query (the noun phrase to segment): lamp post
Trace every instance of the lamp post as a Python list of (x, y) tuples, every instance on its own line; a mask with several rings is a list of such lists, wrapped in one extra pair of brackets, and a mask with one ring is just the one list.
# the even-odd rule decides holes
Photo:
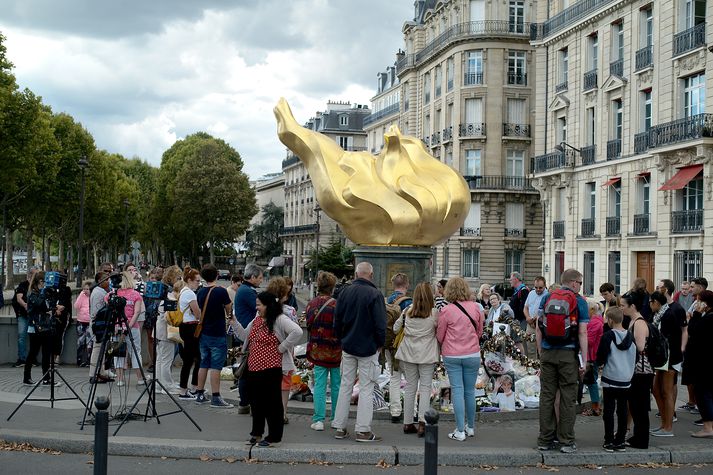
[(319, 243), (320, 221), (320, 216), (321, 208), (318, 203), (314, 209), (316, 216), (315, 239), (316, 254), (315, 252), (315, 269), (314, 276), (316, 281), (318, 273), (319, 257)]
[(125, 219), (124, 242), (124, 249), (123, 247), (125, 257), (124, 260), (124, 267), (128, 261), (128, 213), (129, 201), (126, 197), (123, 201), (123, 205), (125, 208)]
[(80, 204), (79, 230), (78, 249), (78, 258), (76, 280), (76, 285), (78, 289), (82, 289), (83, 269), (82, 261), (83, 253), (84, 211), (85, 195), (85, 170), (88, 165), (88, 160), (84, 157), (79, 160), (78, 163), (81, 169), (81, 181)]

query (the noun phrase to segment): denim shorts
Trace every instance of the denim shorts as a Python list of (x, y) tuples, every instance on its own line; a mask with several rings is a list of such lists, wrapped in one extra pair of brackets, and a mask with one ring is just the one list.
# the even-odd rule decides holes
[(199, 343), (201, 360), (200, 364), (200, 368), (206, 368), (220, 371), (223, 367), (227, 354), (227, 342), (225, 336), (214, 337), (216, 336), (201, 335)]

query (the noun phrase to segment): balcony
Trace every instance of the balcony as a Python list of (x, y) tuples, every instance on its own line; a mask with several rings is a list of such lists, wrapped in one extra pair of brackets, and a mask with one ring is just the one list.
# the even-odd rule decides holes
[(687, 141), (704, 137), (713, 137), (713, 114), (700, 114), (690, 117), (669, 122), (651, 127), (648, 133), (648, 148), (652, 149)]
[(553, 239), (564, 239), (565, 237), (565, 221), (554, 221), (553, 224)]
[(425, 146), (428, 147), (430, 146), (430, 138), (431, 137), (427, 136), (421, 139)]
[(278, 234), (281, 236), (299, 235), (306, 234), (312, 234), (316, 232), (317, 228), (317, 224), (309, 224), (307, 225), (296, 226), (290, 227), (284, 227), (279, 230)]
[(650, 214), (634, 214), (634, 220), (633, 235), (646, 235), (650, 234)]
[(363, 124), (365, 126), (377, 121), (383, 118), (399, 112), (399, 104), (397, 103), (386, 107), (378, 111), (373, 112), (368, 116), (364, 117)]
[(598, 88), (598, 83), (597, 70), (595, 69), (585, 73), (583, 79), (583, 90), (586, 91)]
[(635, 54), (635, 70), (640, 71), (649, 67), (653, 66), (653, 47), (650, 45), (638, 50)]
[(464, 75), (464, 86), (477, 85), (483, 85), (483, 73), (477, 73), (466, 72)]
[(539, 173), (562, 168), (574, 166), (575, 158), (574, 152), (571, 150), (566, 150), (562, 152), (555, 151), (547, 154), (534, 157), (534, 172)]
[(568, 84), (567, 80), (564, 81), (558, 84), (556, 84), (555, 89), (555, 93), (558, 93), (569, 90), (568, 89)]
[(596, 145), (590, 145), (588, 146), (582, 147), (580, 155), (581, 155), (581, 165), (590, 165), (596, 162)]
[(541, 40), (566, 28), (589, 16), (594, 11), (602, 7), (615, 2), (619, 0), (580, 0), (552, 17), (548, 20), (542, 23), (530, 25), (530, 38), (533, 40)]
[(531, 25), (527, 23), (512, 23), (507, 20), (482, 20), (484, 21), (465, 22), (451, 26), (420, 50), (414, 54), (405, 55), (398, 60), (396, 66), (396, 73), (400, 74), (407, 69), (418, 66), (439, 53), (457, 41), (474, 39), (480, 37), (507, 38), (518, 38), (526, 41), (531, 35)]
[(484, 137), (486, 134), (486, 128), (485, 123), (467, 123), (459, 125), (459, 137)]
[(508, 137), (530, 137), (530, 126), (527, 124), (517, 124), (503, 123), (503, 136)]
[(619, 59), (610, 63), (610, 75), (616, 76), (621, 78), (624, 75), (623, 72), (624, 59)]
[(441, 132), (439, 131), (431, 135), (430, 146), (434, 147), (440, 144), (441, 142)]
[(531, 179), (526, 177), (510, 176), (483, 176), (479, 175), (473, 176), (466, 175), (464, 178), (468, 184), (471, 190), (509, 190), (533, 192), (537, 190), (531, 185)]
[(649, 146), (649, 132), (644, 132), (635, 134), (634, 139), (634, 150), (635, 154), (645, 153)]
[(595, 220), (592, 218), (581, 219), (581, 237), (593, 237), (595, 228)]
[(508, 71), (508, 85), (520, 85), (524, 86), (527, 85), (527, 73), (521, 73), (512, 71)]
[(673, 57), (677, 56), (705, 45), (706, 41), (705, 23), (700, 23), (700, 24), (674, 35), (673, 48)]
[(443, 143), (449, 142), (452, 138), (453, 130), (453, 128), (454, 127), (450, 126), (442, 130), (442, 139)]
[(607, 160), (612, 160), (617, 159), (621, 157), (622, 143), (622, 139), (615, 139), (607, 141)]
[(460, 228), (460, 236), (475, 237), (480, 237), (481, 235), (481, 228), (479, 227), (475, 228), (471, 227), (462, 227), (464, 228)]
[(526, 236), (526, 230), (517, 228), (505, 228), (504, 231), (504, 237), (525, 238)]
[(703, 228), (703, 209), (693, 209), (695, 210), (673, 211), (671, 214), (671, 234), (690, 233), (694, 233), (701, 232)]
[(619, 236), (621, 233), (621, 218), (618, 216), (611, 217), (606, 217), (606, 236)]

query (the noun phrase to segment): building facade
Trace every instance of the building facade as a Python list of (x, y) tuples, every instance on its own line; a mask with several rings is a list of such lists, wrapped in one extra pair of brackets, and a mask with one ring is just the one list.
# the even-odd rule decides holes
[[(283, 162), (285, 214), (284, 227), (280, 234), (283, 240), (285, 263), (285, 275), (289, 275), (296, 283), (303, 283), (315, 277), (305, 268), (310, 262), (312, 252), (320, 246), (329, 244), (338, 239), (344, 242), (346, 238), (336, 222), (322, 212), (316, 200), (313, 185), (307, 170), (298, 157), (290, 152)], [(366, 151), (366, 134), (363, 127), (364, 119), (371, 114), (368, 106), (346, 102), (331, 102), (327, 103), (327, 111), (319, 112), (304, 125), (308, 129), (322, 133), (332, 139), (344, 149), (352, 151)]]
[(433, 279), (463, 276), (475, 287), (482, 283), (505, 283), (510, 272), (519, 270), (529, 282), (541, 271), (542, 208), (537, 190), (532, 186), (530, 177), (531, 111), (534, 106), (534, 77), (529, 73), (535, 69), (534, 50), (529, 43), (531, 24), (535, 16), (534, 1), (514, 0), (495, 2), (481, 0), (415, 1), (414, 19), (403, 24), (405, 51), (398, 53), (395, 71), (397, 82), (382, 90), (374, 98), (374, 105), (385, 96), (399, 91), (399, 107), (377, 118), (376, 110), (367, 121), (370, 150), (377, 154), (383, 141), (383, 133), (391, 123), (397, 123), (404, 134), (420, 137), (432, 155), (459, 171), (469, 184), (471, 191), (471, 210), (461, 231), (434, 248)]
[(707, 72), (710, 53), (706, 46), (713, 43), (713, 29), (707, 26), (707, 18), (713, 18), (713, 2), (702, 0), (649, 1), (645, 0), (593, 0), (576, 2), (537, 2), (538, 24), (532, 28), (532, 44), (536, 49), (536, 117), (533, 167), (536, 187), (540, 191), (544, 208), (544, 274), (549, 281), (558, 280), (563, 268), (574, 267), (584, 272), (583, 294), (597, 295), (599, 284), (608, 281), (624, 292), (636, 277), (646, 278), (651, 291), (657, 279), (670, 278), (677, 284), (700, 275), (713, 279), (713, 212), (713, 188), (711, 180), (713, 149), (713, 103), (706, 103), (706, 90), (713, 89), (713, 74)]

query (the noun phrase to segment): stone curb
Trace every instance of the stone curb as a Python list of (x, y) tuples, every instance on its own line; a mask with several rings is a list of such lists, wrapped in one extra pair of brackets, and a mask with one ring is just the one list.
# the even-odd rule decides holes
[[(392, 465), (421, 465), (423, 461), (423, 449), (411, 447), (401, 449), (396, 446), (369, 444), (345, 446), (324, 444), (317, 446), (307, 444), (285, 443), (279, 447), (266, 449), (244, 445), (243, 441), (210, 441), (109, 436), (109, 455), (198, 459), (205, 456), (215, 460), (233, 457), (241, 460), (249, 457), (259, 461), (284, 463), (295, 462), (307, 463), (320, 462), (344, 464), (375, 465), (382, 462)], [(532, 466), (540, 463), (550, 466), (566, 466), (589, 465), (608, 466), (635, 463), (713, 463), (713, 447), (702, 447), (698, 449), (682, 449), (674, 447), (661, 447), (648, 450), (631, 450), (621, 453), (608, 453), (600, 451), (581, 451), (574, 454), (541, 453), (534, 449), (515, 448), (506, 451), (490, 448), (465, 448), (439, 450), (439, 465), (468, 466), (490, 465), (503, 467)], [(35, 432), (5, 429), (0, 429), (0, 439), (10, 442), (27, 443), (36, 447), (52, 449), (72, 453), (90, 453), (93, 449), (93, 434), (79, 435), (48, 432)]]

